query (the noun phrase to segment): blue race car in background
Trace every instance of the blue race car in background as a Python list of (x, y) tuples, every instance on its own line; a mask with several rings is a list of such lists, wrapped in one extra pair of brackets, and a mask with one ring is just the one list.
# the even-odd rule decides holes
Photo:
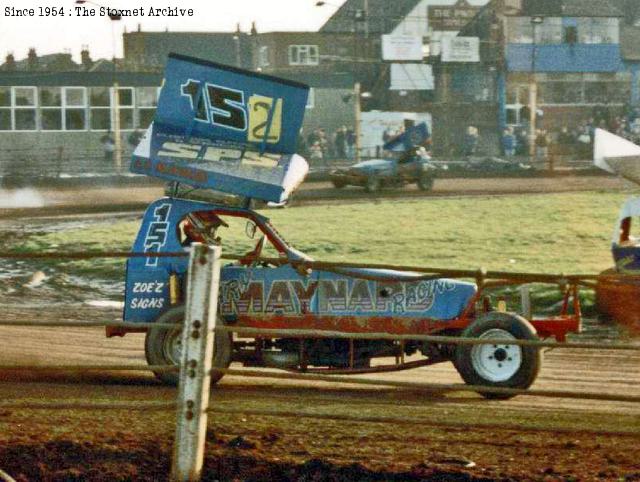
[(406, 152), (398, 158), (376, 159), (360, 162), (347, 168), (331, 170), (330, 175), (331, 181), (336, 188), (341, 188), (351, 185), (364, 187), (367, 192), (372, 193), (379, 191), (382, 187), (401, 186), (408, 184), (415, 183), (420, 190), (427, 191), (432, 190), (438, 171), (446, 169), (446, 167), (435, 164), (427, 153), (424, 147), (415, 147)]

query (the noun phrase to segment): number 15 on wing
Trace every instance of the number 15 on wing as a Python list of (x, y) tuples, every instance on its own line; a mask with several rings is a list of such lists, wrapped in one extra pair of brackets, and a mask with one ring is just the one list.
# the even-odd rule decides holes
[(207, 82), (203, 87), (200, 81), (189, 79), (186, 83), (181, 85), (181, 96), (189, 101), (196, 121), (214, 125), (221, 128), (237, 131), (247, 132), (247, 142), (263, 142), (276, 145), (281, 139), (283, 100), (255, 94), (246, 99), (243, 91)]

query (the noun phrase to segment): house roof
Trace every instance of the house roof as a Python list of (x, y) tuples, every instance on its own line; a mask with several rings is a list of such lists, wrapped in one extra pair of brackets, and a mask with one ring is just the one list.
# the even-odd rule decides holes
[(522, 10), (521, 14), (525, 16), (553, 16), (576, 17), (624, 17), (623, 12), (619, 9), (610, 0), (523, 0)]
[[(394, 30), (410, 13), (422, 0), (368, 0), (368, 29), (371, 34), (387, 34)], [(365, 0), (347, 0), (329, 19), (320, 29), (320, 32), (335, 33), (346, 32), (361, 31), (365, 28), (360, 25), (363, 21), (357, 19), (357, 11), (364, 11)]]

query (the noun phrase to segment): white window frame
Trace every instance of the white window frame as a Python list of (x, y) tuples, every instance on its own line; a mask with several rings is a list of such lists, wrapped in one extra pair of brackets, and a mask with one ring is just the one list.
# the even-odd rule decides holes
[[(12, 86), (11, 90), (12, 114), (12, 131), (21, 132), (34, 132), (38, 131), (39, 124), (38, 111), (38, 90), (36, 86)], [(35, 118), (35, 125), (34, 129), (17, 129), (16, 122), (16, 117), (15, 115), (17, 110), (33, 110)], [(18, 106), (16, 103), (16, 89), (31, 89), (34, 93), (34, 106)]]
[[(71, 132), (76, 132), (87, 131), (89, 128), (88, 99), (87, 88), (82, 86), (65, 86), (63, 89), (62, 99), (63, 113), (63, 130)], [(69, 129), (66, 124), (66, 116), (67, 110), (84, 110), (84, 126), (80, 129)], [(82, 92), (83, 104), (81, 105), (71, 105), (67, 104), (67, 90), (78, 90)]]
[(270, 66), (269, 51), (269, 46), (264, 45), (259, 47), (258, 60), (258, 66), (262, 68), (262, 67), (266, 67)]
[[(91, 86), (97, 88), (106, 88), (108, 92), (109, 104), (108, 106), (93, 106), (91, 103), (91, 97), (89, 94), (87, 97), (88, 110), (89, 114), (87, 118), (87, 124), (88, 130), (95, 132), (106, 132), (110, 131), (112, 126), (113, 96), (112, 92), (113, 88), (105, 86)], [(107, 129), (94, 129), (92, 125), (93, 110), (105, 110), (109, 112), (109, 125)]]
[[(121, 115), (123, 111), (131, 111), (132, 121), (132, 128), (123, 128), (121, 122), (120, 131), (127, 132), (136, 130), (137, 121), (136, 116), (136, 90), (134, 87), (120, 86), (118, 88), (119, 93), (127, 90), (131, 92), (131, 105), (123, 105), (119, 102), (118, 110)], [(115, 113), (115, 88), (111, 87), (110, 90), (111, 114), (110, 116), (111, 120), (111, 129), (113, 132)], [(121, 98), (119, 95), (119, 101)]]
[[(143, 111), (148, 111), (152, 110), (155, 112), (157, 109), (159, 99), (161, 91), (161, 87), (151, 86), (137, 86), (136, 89), (136, 111), (134, 127), (136, 129), (145, 129), (149, 126), (142, 126), (140, 113)], [(156, 96), (155, 105), (153, 106), (142, 105), (140, 102), (142, 98), (142, 96), (138, 94), (141, 89), (153, 89), (154, 87), (156, 90)]]
[(0, 106), (0, 111), (9, 111), (9, 129), (0, 130), (0, 134), (3, 133), (10, 132), (14, 130), (13, 115), (13, 101), (12, 86), (0, 86), (0, 88), (8, 89), (9, 105), (7, 106)]
[[(46, 132), (64, 132), (64, 95), (65, 95), (63, 87), (59, 86), (40, 86), (38, 90), (39, 107), (37, 116), (39, 121), (37, 126), (39, 131)], [(60, 105), (56, 106), (44, 106), (42, 100), (41, 89), (59, 89), (60, 95)], [(43, 113), (47, 111), (59, 111), (60, 115), (60, 129), (43, 129)]]
[[(319, 65), (319, 50), (318, 45), (297, 45), (289, 45), (288, 49), (288, 53), (289, 65), (305, 65), (310, 66)], [(301, 53), (305, 52), (308, 60), (305, 62), (300, 62)], [(312, 54), (313, 50), (315, 52)]]

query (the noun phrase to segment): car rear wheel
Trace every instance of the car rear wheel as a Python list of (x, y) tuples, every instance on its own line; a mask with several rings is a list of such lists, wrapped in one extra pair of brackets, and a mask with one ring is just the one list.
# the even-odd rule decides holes
[[(145, 353), (148, 366), (163, 366), (170, 365), (179, 366), (182, 352), (182, 327), (171, 328), (155, 327), (148, 330), (145, 340)], [(213, 368), (227, 368), (231, 362), (233, 343), (231, 333), (218, 333), (215, 337), (214, 355), (212, 364)], [(181, 305), (170, 309), (157, 318), (156, 323), (163, 324), (177, 324), (181, 326), (184, 322), (185, 308)], [(173, 372), (158, 371), (153, 374), (162, 382), (169, 385), (177, 385), (179, 380), (179, 372)], [(224, 374), (211, 374), (211, 383), (214, 384), (222, 378)]]
[(367, 179), (365, 186), (365, 191), (369, 193), (373, 193), (378, 192), (381, 188), (381, 180), (376, 176), (369, 176)]
[[(472, 385), (521, 389), (527, 389), (533, 384), (539, 372), (542, 361), (542, 352), (536, 347), (515, 345), (508, 342), (515, 340), (538, 340), (535, 329), (526, 319), (514, 314), (493, 312), (476, 320), (463, 331), (461, 336), (465, 338), (473, 338), (497, 340), (504, 340), (504, 342), (496, 344), (466, 345), (458, 345), (455, 355), (455, 366), (466, 383)], [(479, 391), (485, 398), (496, 399), (509, 399), (515, 395), (501, 394)]]
[(425, 191), (430, 191), (433, 189), (434, 181), (434, 177), (428, 174), (422, 174), (419, 178), (417, 182), (417, 185), (420, 190)]

